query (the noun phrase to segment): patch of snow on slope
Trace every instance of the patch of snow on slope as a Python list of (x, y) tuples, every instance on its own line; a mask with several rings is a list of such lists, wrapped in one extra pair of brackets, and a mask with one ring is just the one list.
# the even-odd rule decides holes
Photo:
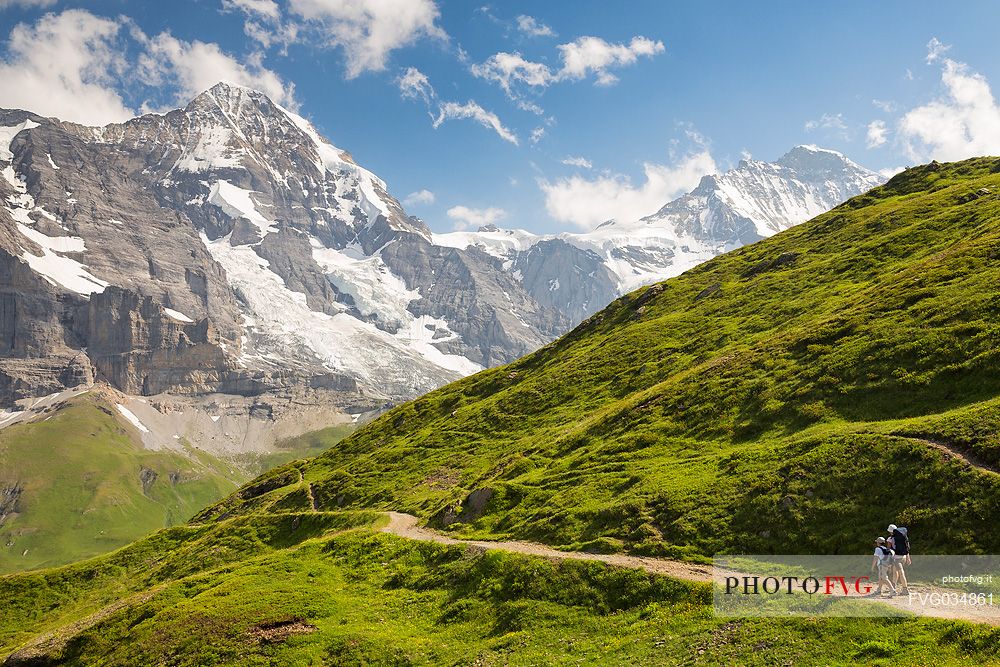
[(194, 146), (185, 146), (180, 157), (176, 161), (173, 168), (179, 171), (195, 173), (226, 168), (242, 168), (243, 149), (230, 147), (232, 135), (231, 129), (219, 126), (206, 126), (199, 135)]
[(170, 317), (176, 320), (186, 323), (192, 323), (195, 321), (183, 313), (176, 310), (169, 308), (164, 307), (163, 309), (166, 314)]
[(455, 232), (432, 235), (432, 242), (436, 245), (461, 249), (465, 249), (471, 246), (478, 246), (489, 254), (502, 259), (508, 258), (512, 253), (525, 251), (538, 242), (546, 239), (547, 237), (536, 235), (524, 230), (516, 229), (497, 229), (488, 231), (481, 230), (477, 232)]
[(46, 153), (47, 158), (50, 165), (54, 170), (58, 170), (61, 168), (55, 164), (50, 153)]
[(149, 429), (144, 425), (136, 415), (122, 404), (116, 404), (116, 408), (122, 416), (140, 431), (143, 433), (150, 433)]
[(85, 296), (103, 291), (109, 284), (93, 276), (82, 263), (74, 259), (62, 256), (63, 253), (83, 253), (86, 249), (83, 239), (71, 236), (47, 236), (33, 228), (34, 222), (30, 216), (30, 212), (37, 211), (55, 221), (55, 217), (40, 207), (35, 207), (34, 197), (26, 193), (25, 185), (9, 165), (2, 171), (2, 175), (21, 194), (8, 197), (9, 206), (4, 207), (14, 219), (18, 230), (24, 237), (40, 247), (42, 254), (38, 256), (26, 248), (20, 258), (27, 263), (32, 270), (39, 274), (48, 282)]
[(251, 197), (252, 191), (243, 189), (224, 180), (218, 180), (212, 185), (208, 202), (220, 208), (229, 216), (235, 218), (244, 218), (256, 226), (264, 237), (276, 229), (273, 222), (269, 221), (257, 211), (256, 205)]
[(406, 308), (410, 302), (421, 297), (418, 291), (408, 289), (402, 279), (393, 274), (377, 253), (367, 257), (359, 246), (351, 245), (340, 251), (324, 247), (318, 239), (310, 237), (313, 257), (337, 289), (351, 296), (360, 312), (367, 316), (378, 315), (383, 322), (401, 326), (413, 318)]
[(211, 255), (225, 268), (230, 284), (244, 297), (246, 336), (258, 359), (282, 359), (286, 365), (296, 359), (307, 361), (319, 360), (328, 369), (343, 372), (391, 394), (409, 394), (426, 391), (458, 376), (452, 366), (469, 361), (457, 355), (443, 355), (448, 366), (440, 366), (440, 351), (428, 351), (420, 345), (412, 345), (346, 313), (331, 315), (311, 310), (308, 306), (305, 294), (289, 290), (281, 277), (270, 270), (268, 261), (256, 254), (251, 246), (232, 246), (227, 236), (211, 242), (202, 232), (201, 237)]
[(326, 142), (306, 119), (282, 107), (276, 105), (313, 143), (319, 157), (317, 168), (320, 172), (328, 171), (332, 173), (348, 173), (357, 176), (363, 199), (361, 205), (370, 222), (374, 222), (380, 213), (389, 219), (391, 212), (388, 203), (382, 199), (376, 190), (376, 186), (383, 191), (387, 190), (385, 183), (371, 172), (346, 159), (342, 150)]
[(22, 131), (32, 129), (40, 125), (29, 119), (23, 122), (14, 126), (6, 126), (0, 127), (0, 160), (5, 161), (10, 161), (14, 158), (11, 148), (14, 138)]
[[(20, 179), (11, 165), (7, 165), (0, 171), (0, 175), (19, 193), (26, 193), (26, 184)], [(26, 204), (18, 202), (17, 204), (21, 206)]]
[(64, 257), (56, 253), (69, 253), (82, 252), (86, 249), (83, 240), (76, 237), (49, 237), (19, 222), (17, 227), (21, 234), (38, 245), (42, 250), (42, 255), (35, 255), (27, 249), (22, 253), (21, 259), (28, 263), (29, 267), (53, 285), (59, 285), (71, 291), (84, 295), (103, 292), (108, 283), (93, 276), (82, 263), (70, 258)]
[[(420, 316), (413, 319), (396, 333), (396, 338), (402, 341), (407, 345), (437, 365), (467, 376), (480, 371), (483, 367), (463, 356), (444, 353), (433, 344), (456, 339), (458, 335), (450, 331), (447, 321), (429, 316)], [(449, 336), (435, 339), (434, 335), (437, 330), (445, 330), (449, 332)]]

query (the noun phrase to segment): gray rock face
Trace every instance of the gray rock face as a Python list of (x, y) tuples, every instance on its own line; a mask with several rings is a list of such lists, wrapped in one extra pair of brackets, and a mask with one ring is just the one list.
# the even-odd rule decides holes
[[(219, 83), (182, 109), (94, 129), (18, 111), (0, 111), (0, 333), (0, 404), (101, 379), (129, 394), (231, 393), (249, 395), (298, 386), (368, 396), (372, 402), (410, 398), (479, 368), (511, 361), (568, 330), (582, 310), (563, 305), (533, 284), (523, 284), (496, 258), (480, 250), (438, 246), (424, 223), (408, 215), (382, 182), (316, 133), (309, 123), (255, 91)], [(604, 298), (583, 288), (580, 299), (588, 303)], [(544, 272), (527, 258), (524, 267), (533, 277)]]
[[(495, 258), (475, 248), (464, 250), (433, 245), (421, 237), (411, 236), (386, 247), (381, 256), (388, 267), (405, 281), (408, 287), (420, 287), (421, 299), (410, 303), (409, 309), (416, 315), (443, 319), (460, 339), (451, 338), (451, 345), (438, 343), (442, 348), (465, 356), (484, 367), (504, 363), (536, 349), (567, 329), (571, 321), (558, 310), (544, 305), (531, 297), (509, 272), (505, 271)], [(463, 345), (458, 340), (477, 342), (475, 347)]]
[(5, 486), (0, 486), (0, 527), (13, 515), (19, 512), (19, 501), (23, 491), (23, 487), (18, 483)]
[(87, 353), (102, 377), (126, 393), (144, 395), (168, 392), (199, 393), (217, 392), (235, 374), (227, 365), (219, 334), (208, 317), (194, 323), (184, 323), (168, 315), (162, 306), (149, 297), (115, 286), (110, 286), (102, 292), (94, 294), (89, 303), (87, 343)]
[(584, 320), (619, 296), (615, 278), (596, 252), (578, 248), (561, 239), (547, 239), (533, 245), (526, 251), (518, 254), (512, 266), (522, 276), (522, 283), (530, 295), (541, 304), (563, 313), (574, 323)]

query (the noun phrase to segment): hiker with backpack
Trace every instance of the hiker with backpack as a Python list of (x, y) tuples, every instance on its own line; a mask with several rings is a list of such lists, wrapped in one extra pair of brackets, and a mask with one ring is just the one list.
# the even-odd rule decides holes
[(875, 549), (871, 568), (874, 573), (877, 569), (878, 579), (877, 589), (870, 595), (875, 596), (881, 596), (883, 585), (887, 585), (892, 596), (896, 594), (896, 589), (893, 583), (890, 579), (890, 574), (895, 566), (894, 559), (895, 555), (892, 549), (888, 547), (886, 538), (881, 536), (875, 539)]
[(893, 558), (894, 564), (894, 573), (896, 587), (900, 594), (907, 595), (909, 592), (904, 565), (911, 565), (910, 546), (908, 538), (908, 530), (904, 527), (899, 527), (894, 524), (890, 524), (887, 529), (890, 537), (886, 540), (887, 546), (895, 553)]

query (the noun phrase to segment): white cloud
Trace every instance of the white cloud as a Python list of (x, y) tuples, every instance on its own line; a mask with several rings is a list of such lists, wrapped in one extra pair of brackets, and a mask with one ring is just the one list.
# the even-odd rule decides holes
[(122, 22), (95, 16), (84, 10), (73, 10), (42, 16), (34, 25), (19, 24), (11, 31), (7, 47), (8, 58), (0, 63), (0, 107), (20, 108), (85, 124), (99, 124), (125, 120), (135, 115), (114, 88), (128, 67), (116, 43)]
[(434, 0), (289, 0), (288, 6), (292, 12), (318, 27), (329, 45), (342, 48), (347, 58), (347, 77), (353, 78), (366, 71), (384, 71), (390, 53), (394, 50), (410, 45), (425, 37), (445, 39), (447, 35), (436, 23), (440, 13)]
[(633, 221), (654, 213), (671, 200), (693, 189), (704, 175), (717, 172), (716, 164), (708, 150), (702, 147), (698, 151), (690, 153), (673, 166), (650, 163), (644, 165), (645, 182), (635, 186), (627, 176), (616, 174), (603, 174), (590, 179), (577, 175), (552, 182), (538, 181), (544, 195), (548, 214), (557, 221), (570, 223), (585, 230), (589, 230), (610, 219)]
[(229, 10), (238, 10), (251, 15), (257, 15), (267, 19), (276, 20), (280, 18), (280, 9), (277, 3), (273, 0), (223, 0), (223, 8)]
[(932, 37), (927, 46), (928, 54), (927, 52), (926, 61), (928, 64), (936, 62), (950, 50), (952, 46), (944, 44), (935, 37)]
[(873, 99), (872, 101), (872, 105), (886, 113), (892, 113), (896, 110), (896, 106), (894, 102), (885, 100)]
[(293, 109), (297, 108), (294, 96), (294, 85), (286, 84), (276, 73), (262, 66), (262, 58), (260, 54), (251, 55), (242, 62), (222, 51), (218, 44), (198, 41), (187, 42), (164, 32), (152, 38), (143, 39), (147, 50), (139, 61), (141, 72), (147, 82), (155, 85), (170, 84), (176, 88), (176, 102), (182, 102), (206, 90), (220, 81), (224, 81), (260, 90), (276, 102)]
[(421, 190), (413, 192), (406, 196), (403, 201), (404, 206), (428, 205), (434, 203), (436, 199), (434, 193), (426, 189), (421, 189)]
[(636, 62), (639, 56), (652, 56), (665, 51), (663, 43), (640, 36), (634, 37), (628, 45), (620, 44), (612, 44), (598, 37), (586, 36), (569, 43), (558, 46), (563, 63), (559, 78), (582, 79), (591, 72), (595, 73), (599, 85), (608, 85), (617, 81), (617, 77), (608, 71), (608, 67), (628, 65)]
[(545, 136), (546, 132), (545, 127), (539, 126), (533, 129), (530, 135), (530, 142), (533, 144), (537, 144)]
[(876, 148), (882, 146), (887, 142), (888, 130), (886, 123), (881, 120), (875, 120), (870, 122), (867, 128), (866, 143), (868, 148)]
[(900, 120), (898, 131), (912, 159), (923, 161), (928, 159), (955, 160), (976, 156), (1000, 154), (1000, 108), (985, 77), (970, 70), (966, 64), (943, 57), (948, 48), (935, 38), (928, 45), (928, 63), (941, 63), (941, 79), (945, 93), (937, 99), (908, 111)]
[(432, 124), (437, 129), (445, 120), (460, 119), (471, 119), (493, 130), (503, 139), (515, 145), (519, 144), (518, 138), (511, 130), (504, 126), (496, 114), (482, 108), (477, 102), (471, 100), (464, 104), (453, 102), (445, 102), (440, 105), (437, 116)]
[(562, 164), (569, 166), (573, 166), (585, 169), (592, 169), (592, 164), (587, 158), (576, 156), (568, 156), (561, 160)]
[(493, 55), (481, 64), (474, 64), (471, 68), (471, 72), (478, 77), (497, 82), (510, 95), (514, 95), (512, 84), (518, 82), (534, 87), (544, 87), (550, 85), (556, 78), (547, 65), (527, 60), (518, 53), (509, 53), (501, 52)]
[(808, 120), (804, 126), (807, 131), (814, 131), (818, 129), (826, 129), (842, 131), (847, 131), (847, 126), (841, 113), (833, 114), (824, 113), (819, 119)]
[(404, 99), (422, 99), (428, 106), (436, 96), (435, 92), (426, 75), (415, 67), (409, 67), (397, 80), (397, 84)]
[[(260, 55), (250, 55), (243, 63), (223, 52), (217, 44), (180, 41), (166, 32), (149, 38), (128, 18), (109, 19), (96, 16), (84, 10), (71, 9), (58, 14), (45, 14), (34, 25), (18, 24), (10, 33), (7, 59), (0, 62), (0, 106), (26, 109), (45, 115), (90, 125), (99, 125), (126, 120), (138, 114), (123, 98), (119, 90), (141, 91), (143, 86), (152, 86), (181, 104), (221, 80), (260, 89), (280, 103), (294, 107), (293, 87), (262, 65)], [(129, 36), (139, 48), (139, 55), (133, 59), (126, 57), (132, 44), (124, 42)]]
[(299, 24), (292, 22), (279, 23), (267, 20), (259, 21), (249, 17), (244, 23), (244, 32), (251, 39), (261, 44), (265, 49), (274, 46), (279, 46), (282, 54), (287, 55), (288, 46), (298, 39), (300, 28)]
[(555, 32), (547, 25), (539, 21), (534, 17), (526, 15), (519, 15), (516, 19), (516, 24), (519, 31), (529, 36), (538, 37), (555, 36)]
[(521, 84), (537, 90), (561, 81), (582, 79), (593, 73), (597, 85), (610, 85), (618, 80), (608, 69), (635, 63), (640, 56), (652, 56), (664, 51), (664, 43), (639, 36), (634, 37), (629, 44), (612, 44), (598, 37), (586, 36), (557, 47), (560, 53), (561, 65), (558, 70), (554, 70), (544, 63), (527, 60), (521, 54), (501, 52), (494, 54), (482, 63), (473, 65), (470, 70), (475, 76), (498, 83), (512, 99), (520, 99), (516, 88)]
[(57, 0), (0, 0), (0, 10), (18, 6), (27, 8), (34, 7), (47, 7), (55, 4)]
[(545, 115), (545, 111), (541, 106), (534, 102), (522, 99), (516, 99), (515, 103), (518, 108), (524, 111), (532, 113), (541, 116)]
[(519, 141), (515, 133), (505, 126), (496, 114), (486, 110), (473, 100), (462, 104), (450, 101), (440, 101), (427, 76), (419, 70), (410, 66), (396, 81), (403, 99), (423, 100), (431, 114), (434, 129), (440, 127), (446, 120), (463, 119), (471, 119), (496, 132), (500, 137), (509, 142), (518, 145)]
[(483, 209), (472, 208), (460, 205), (451, 208), (447, 210), (447, 216), (453, 221), (455, 230), (461, 230), (471, 227), (480, 227), (486, 225), (493, 224), (499, 220), (506, 216), (506, 211), (501, 208), (491, 207)]
[(240, 11), (244, 16), (244, 31), (247, 36), (265, 48), (273, 46), (279, 46), (282, 53), (287, 54), (287, 47), (298, 39), (300, 28), (299, 23), (291, 20), (283, 20), (282, 9), (275, 0), (222, 0), (223, 11)]

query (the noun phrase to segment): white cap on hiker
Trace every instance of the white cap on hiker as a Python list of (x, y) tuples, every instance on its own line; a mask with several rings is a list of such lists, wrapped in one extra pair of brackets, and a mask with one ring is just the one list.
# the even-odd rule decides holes
[(876, 538), (876, 543), (881, 545), (886, 543), (886, 538), (881, 536), (880, 536)]
[(890, 524), (887, 529), (887, 532), (891, 532), (890, 533), (896, 530), (897, 530), (897, 526), (894, 524)]

